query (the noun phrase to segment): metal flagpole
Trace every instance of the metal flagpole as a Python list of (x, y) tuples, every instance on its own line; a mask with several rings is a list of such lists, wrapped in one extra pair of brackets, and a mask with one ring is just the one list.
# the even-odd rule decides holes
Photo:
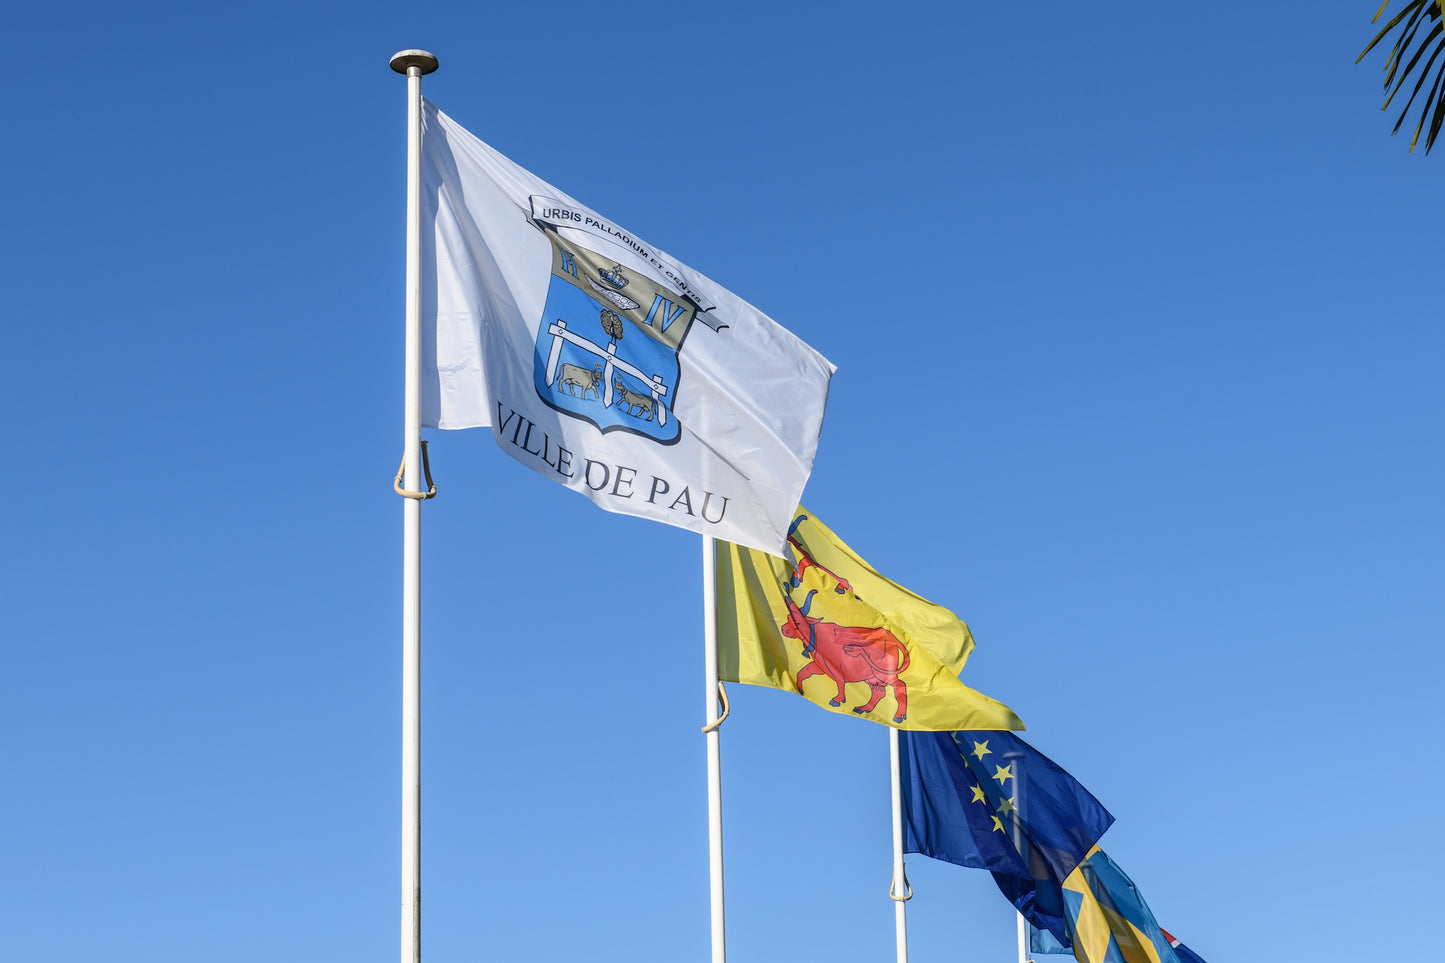
[(421, 77), (436, 70), (439, 61), (426, 51), (411, 49), (398, 52), (389, 61), (393, 70), (406, 75), (408, 99), (405, 380), (403, 471), (400, 492), (404, 496), (403, 577), (403, 674), (401, 894), (401, 963), (420, 963), (420, 506), (424, 494), (419, 491), (423, 464), (420, 435), (421, 296), (421, 186), (420, 171), (421, 129)]
[(711, 934), (711, 963), (725, 963), (724, 881), (723, 870), (721, 795), (719, 712), (719, 698), (720, 690), (717, 665), (715, 540), (710, 536), (703, 536), (703, 576), (706, 721), (705, 732), (707, 761)]
[[(1004, 759), (1010, 762), (1014, 774), (1015, 790), (1011, 823), (1013, 842), (1015, 847), (1026, 862), (1029, 858), (1023, 836), (1020, 818), (1020, 811), (1025, 802), (1025, 786), (1024, 755), (1018, 751), (1005, 754)], [(1016, 923), (1018, 963), (1030, 963), (1029, 958), (1028, 923), (1023, 914), (1018, 912)]]
[(889, 727), (890, 745), (892, 818), (893, 866), (889, 895), (894, 900), (897, 953), (898, 963), (908, 963), (906, 913), (905, 903), (912, 895), (906, 880), (904, 865), (899, 734), (898, 729)]

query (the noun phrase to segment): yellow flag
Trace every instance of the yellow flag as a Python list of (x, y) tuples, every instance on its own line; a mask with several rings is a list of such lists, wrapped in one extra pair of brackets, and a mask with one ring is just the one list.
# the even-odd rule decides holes
[(882, 577), (818, 520), (799, 508), (789, 529), (787, 559), (717, 540), (717, 597), (718, 667), (720, 679), (792, 691), (831, 711), (852, 714), (898, 728), (922, 730), (1023, 729), (1024, 725), (1009, 707), (964, 685), (957, 677), (974, 645), (969, 629), (955, 614)]

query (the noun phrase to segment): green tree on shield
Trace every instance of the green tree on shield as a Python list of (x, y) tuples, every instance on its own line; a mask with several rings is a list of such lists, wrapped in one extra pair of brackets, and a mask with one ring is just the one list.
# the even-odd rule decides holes
[[(1433, 82), (1420, 110), (1419, 119), (1410, 144), (1412, 153), (1429, 121), (1425, 139), (1425, 153), (1429, 153), (1445, 120), (1445, 99), (1442, 95), (1442, 82), (1445, 78), (1445, 59), (1440, 59), (1445, 47), (1445, 22), (1442, 18), (1445, 0), (1409, 0), (1401, 11), (1391, 19), (1359, 55), (1356, 64), (1391, 33), (1398, 30), (1384, 69), (1386, 74), (1384, 85), (1388, 95), (1381, 109), (1386, 110), (1402, 89), (1427, 51), (1429, 55), (1418, 72), (1416, 81), (1392, 131), (1392, 136), (1400, 130), (1414, 101), (1428, 80)], [(1384, 0), (1372, 21), (1377, 23), (1391, 0)], [(1427, 24), (1428, 28), (1422, 35), (1421, 31)]]

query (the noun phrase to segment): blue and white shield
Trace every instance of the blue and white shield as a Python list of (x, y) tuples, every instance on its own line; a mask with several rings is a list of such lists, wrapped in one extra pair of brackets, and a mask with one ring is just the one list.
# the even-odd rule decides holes
[(553, 247), (554, 262), (546, 304), (538, 326), (533, 380), (540, 398), (553, 408), (589, 422), (603, 432), (622, 430), (646, 436), (662, 444), (676, 443), (681, 433), (674, 411), (679, 379), (678, 352), (696, 314), (696, 305), (650, 276), (585, 249), (546, 230)]

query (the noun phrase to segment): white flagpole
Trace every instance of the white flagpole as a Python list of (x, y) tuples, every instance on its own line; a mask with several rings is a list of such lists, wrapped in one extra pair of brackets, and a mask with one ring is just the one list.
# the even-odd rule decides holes
[(421, 76), (437, 69), (438, 60), (428, 52), (411, 49), (396, 53), (389, 62), (392, 69), (407, 76), (408, 100), (405, 380), (403, 494), (408, 494), (404, 501), (403, 574), (403, 708), (402, 731), (401, 963), (420, 963), (420, 497), (422, 458), (420, 435), (421, 287), (420, 228), (421, 224), (420, 142), (421, 138)]
[[(1011, 818), (1013, 842), (1020, 855), (1027, 860), (1020, 818), (1020, 807), (1025, 804), (1025, 786), (1024, 755), (1019, 752), (1006, 753), (1004, 758), (1009, 761), (1014, 773), (1015, 789), (1013, 810)], [(1029, 963), (1028, 923), (1021, 911), (1017, 915), (1016, 926), (1018, 963)]]
[(899, 732), (896, 728), (889, 727), (890, 741), (892, 820), (893, 867), (890, 896), (894, 901), (897, 956), (898, 963), (908, 963), (906, 912), (905, 903), (911, 896), (907, 886), (904, 865)]
[(710, 891), (711, 963), (725, 963), (724, 881), (723, 870), (719, 716), (719, 687), (717, 662), (715, 541), (711, 536), (703, 536), (703, 576), (706, 721), (705, 732), (707, 761)]

